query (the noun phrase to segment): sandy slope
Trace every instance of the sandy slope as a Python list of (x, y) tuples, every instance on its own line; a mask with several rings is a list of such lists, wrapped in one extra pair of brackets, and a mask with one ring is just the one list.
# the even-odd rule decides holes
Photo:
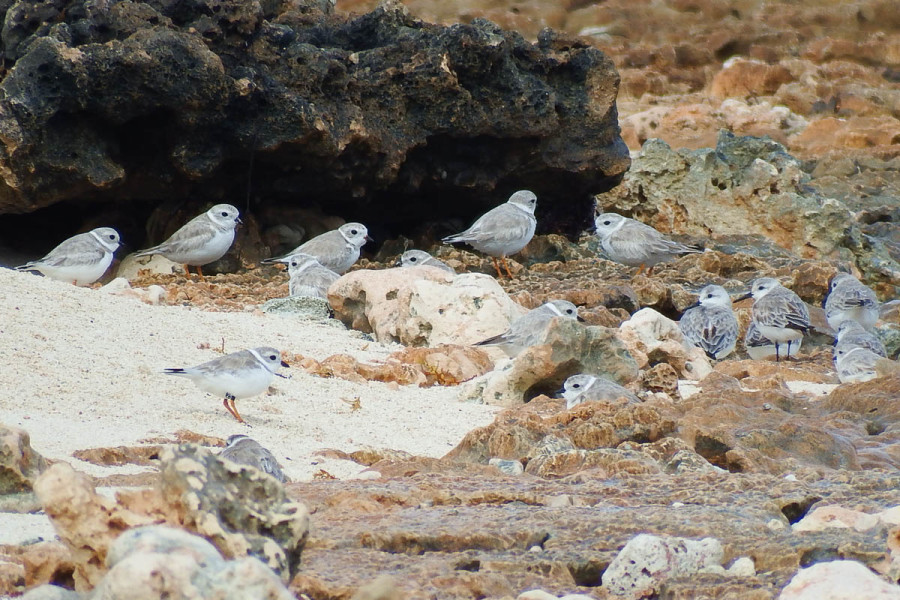
[[(246, 432), (274, 452), (291, 478), (306, 479), (321, 468), (338, 477), (349, 477), (362, 469), (358, 464), (312, 456), (317, 449), (334, 448), (350, 451), (364, 445), (404, 450), (422, 455), (441, 456), (455, 445), (468, 430), (491, 422), (495, 408), (456, 402), (454, 388), (399, 387), (378, 383), (359, 384), (310, 376), (298, 368), (281, 371), (292, 378), (275, 380), (273, 394), (237, 401), (238, 410), (253, 427), (243, 427), (226, 412), (220, 400), (199, 391), (190, 381), (160, 374), (165, 367), (194, 365), (220, 355), (203, 344), (216, 348), (224, 337), (226, 353), (263, 344), (320, 359), (340, 351), (371, 362), (397, 349), (363, 340), (357, 333), (321, 324), (312, 324), (250, 310), (244, 313), (214, 313), (178, 306), (151, 307), (136, 300), (78, 287), (0, 268), (0, 389), (0, 422), (29, 430), (34, 448), (49, 458), (68, 460), (78, 468), (95, 475), (135, 471), (135, 466), (115, 471), (71, 458), (73, 450), (99, 446), (132, 445), (150, 436), (170, 436), (179, 428), (221, 437)], [(360, 398), (362, 408), (354, 412), (342, 399)]]

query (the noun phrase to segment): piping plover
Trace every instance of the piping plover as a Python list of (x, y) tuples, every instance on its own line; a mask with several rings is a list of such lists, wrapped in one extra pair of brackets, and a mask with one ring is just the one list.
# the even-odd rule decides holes
[(342, 225), (337, 229), (323, 233), (309, 240), (285, 256), (266, 259), (260, 262), (266, 264), (282, 263), (289, 264), (291, 256), (298, 254), (305, 254), (316, 258), (321, 265), (339, 274), (343, 274), (359, 259), (361, 247), (368, 241), (373, 241), (364, 225), (355, 222)]
[(535, 212), (537, 197), (532, 191), (520, 190), (511, 195), (507, 202), (492, 209), (483, 215), (468, 229), (460, 233), (443, 238), (443, 242), (449, 244), (463, 241), (477, 250), (491, 256), (499, 279), (502, 275), (497, 259), (499, 256), (510, 280), (512, 276), (505, 258), (520, 251), (530, 242), (535, 232), (536, 226)]
[(708, 285), (700, 290), (698, 302), (684, 312), (679, 322), (680, 329), (688, 342), (702, 349), (709, 358), (719, 360), (732, 353), (737, 342), (739, 325), (732, 311), (732, 302), (728, 293), (723, 287), (716, 285)]
[(880, 304), (874, 292), (849, 273), (838, 273), (832, 278), (824, 306), (828, 324), (836, 331), (843, 321), (850, 320), (857, 321), (865, 330), (872, 330), (879, 317), (879, 310)]
[[(776, 351), (775, 344), (761, 333), (756, 322), (751, 320), (744, 338), (744, 344), (747, 352), (751, 359), (757, 360), (761, 360), (776, 356)], [(796, 357), (799, 353), (802, 343), (802, 339), (799, 339), (791, 344), (788, 357)]]
[(72, 237), (62, 242), (41, 259), (29, 262), (14, 269), (25, 271), (37, 271), (50, 278), (79, 285), (87, 285), (96, 281), (106, 272), (113, 259), (113, 254), (120, 245), (120, 236), (116, 230), (108, 227), (101, 227)]
[(301, 254), (297, 254), (290, 257), (288, 265), (290, 296), (305, 296), (326, 299), (329, 286), (340, 278), (339, 274), (323, 266), (312, 256)]
[(760, 333), (775, 344), (776, 361), (780, 360), (780, 345), (787, 344), (787, 357), (791, 357), (791, 345), (810, 330), (810, 316), (805, 303), (792, 291), (784, 287), (775, 278), (758, 278), (752, 282), (751, 291), (739, 299), (744, 299), (752, 296), (754, 300), (751, 320), (755, 321)]
[(551, 320), (557, 317), (578, 320), (577, 307), (570, 302), (563, 300), (553, 300), (533, 309), (512, 323), (509, 329), (502, 334), (481, 341), (475, 344), (483, 346), (498, 346), (511, 357), (515, 357), (525, 349), (537, 343), (541, 338)]
[(578, 374), (567, 378), (561, 391), (563, 397), (567, 402), (566, 408), (569, 409), (584, 402), (593, 401), (613, 402), (621, 398), (625, 398), (628, 404), (640, 402), (639, 398), (629, 390), (618, 384), (603, 377), (589, 374)]
[(835, 349), (851, 349), (854, 347), (864, 347), (883, 357), (887, 356), (886, 349), (883, 343), (872, 333), (866, 330), (855, 320), (849, 319), (844, 321), (838, 326), (836, 338)]
[(203, 278), (202, 266), (212, 262), (224, 256), (234, 241), (236, 226), (241, 223), (238, 209), (229, 204), (218, 204), (191, 220), (179, 229), (163, 243), (137, 253), (136, 257), (159, 254), (172, 261), (183, 265), (186, 276), (190, 277), (189, 266), (195, 266), (201, 279)]
[(219, 456), (236, 463), (253, 467), (274, 477), (283, 484), (287, 479), (280, 467), (276, 458), (270, 451), (248, 436), (241, 434), (229, 436), (226, 442), (226, 447), (220, 452)]
[(240, 423), (246, 423), (235, 408), (235, 400), (254, 396), (265, 391), (276, 374), (279, 366), (289, 367), (281, 358), (279, 351), (270, 347), (259, 347), (252, 349), (244, 350), (219, 357), (191, 368), (168, 368), (163, 371), (167, 374), (190, 378), (198, 388), (211, 394), (224, 397), (223, 405)]
[(639, 267), (638, 275), (648, 266), (650, 273), (656, 264), (667, 261), (684, 254), (702, 252), (702, 250), (672, 240), (650, 226), (630, 218), (614, 213), (604, 213), (595, 217), (595, 230), (604, 251), (612, 261), (634, 267)]
[(870, 381), (878, 376), (876, 368), (878, 362), (888, 360), (866, 348), (856, 347), (839, 349), (836, 347), (834, 351), (834, 365), (841, 383)]
[(421, 250), (413, 249), (404, 252), (400, 257), (398, 261), (401, 267), (426, 266), (430, 266), (438, 268), (455, 275), (454, 269), (442, 261)]

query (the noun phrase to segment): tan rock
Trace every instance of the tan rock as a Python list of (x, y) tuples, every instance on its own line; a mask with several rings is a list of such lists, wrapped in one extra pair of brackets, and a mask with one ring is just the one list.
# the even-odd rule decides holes
[(47, 467), (45, 459), (31, 448), (29, 434), (24, 430), (0, 424), (0, 495), (31, 491), (35, 480)]
[(701, 349), (686, 344), (678, 323), (649, 308), (645, 308), (637, 312), (627, 321), (620, 326), (617, 335), (637, 363), (639, 368), (646, 368), (651, 364), (663, 362), (673, 367), (681, 379), (700, 380), (712, 371), (709, 361)]
[(329, 301), (334, 309), (336, 318), (355, 329), (373, 333), (377, 340), (384, 342), (398, 342), (408, 346), (435, 346), (439, 344), (472, 344), (505, 331), (513, 318), (524, 313), (523, 309), (514, 303), (491, 276), (470, 273), (454, 276), (440, 269), (423, 266), (399, 269), (363, 270), (348, 273), (329, 288)]
[(140, 514), (132, 511), (113, 500), (97, 494), (89, 478), (85, 475), (77, 472), (67, 463), (56, 463), (45, 471), (35, 482), (35, 492), (60, 538), (70, 550), (75, 569), (73, 576), (76, 591), (87, 591), (98, 584), (105, 572), (105, 560), (110, 545), (124, 529), (153, 523), (155, 519), (148, 514)]
[(736, 58), (728, 61), (724, 64), (722, 70), (715, 75), (710, 85), (710, 95), (721, 99), (733, 97), (743, 98), (770, 95), (776, 92), (781, 85), (790, 82), (793, 78), (789, 70), (781, 65), (770, 65), (757, 61)]
[(460, 398), (504, 406), (520, 404), (542, 393), (555, 393), (569, 375), (579, 373), (599, 374), (622, 383), (632, 380), (637, 374), (636, 364), (623, 345), (616, 337), (616, 330), (593, 326), (587, 327), (574, 320), (558, 318), (551, 321), (541, 341), (523, 351), (500, 368), (461, 386)]
[(809, 513), (802, 519), (792, 525), (792, 531), (797, 532), (821, 531), (828, 528), (851, 528), (857, 531), (866, 531), (875, 527), (880, 523), (879, 516), (839, 506), (819, 506)]
[(777, 600), (855, 600), (863, 598), (867, 600), (900, 600), (900, 586), (886, 582), (873, 573), (861, 563), (850, 560), (838, 560), (817, 563), (808, 568), (800, 570), (782, 591)]

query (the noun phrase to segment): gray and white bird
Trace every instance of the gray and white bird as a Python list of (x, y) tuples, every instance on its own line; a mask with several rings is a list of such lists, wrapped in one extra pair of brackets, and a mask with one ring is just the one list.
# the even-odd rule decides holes
[(849, 273), (838, 273), (832, 278), (824, 306), (827, 322), (833, 329), (837, 330), (842, 322), (849, 320), (857, 321), (865, 330), (872, 330), (879, 317), (880, 304), (874, 292)]
[(190, 368), (166, 368), (164, 374), (187, 377), (200, 389), (215, 396), (224, 397), (223, 404), (235, 419), (242, 423), (246, 423), (236, 409), (235, 400), (254, 396), (266, 391), (277, 373), (279, 366), (290, 367), (282, 358), (279, 351), (270, 347), (258, 347), (228, 354)]
[(535, 211), (537, 198), (533, 192), (526, 190), (520, 190), (511, 195), (507, 202), (492, 209), (475, 221), (471, 227), (460, 233), (443, 238), (443, 242), (448, 244), (463, 242), (492, 257), (499, 279), (502, 275), (497, 259), (500, 258), (509, 278), (513, 278), (505, 258), (522, 250), (533, 238), (536, 227)]
[(272, 476), (283, 484), (287, 480), (276, 458), (270, 451), (248, 436), (238, 433), (227, 438), (225, 448), (219, 453), (220, 457), (242, 465), (253, 467)]
[(512, 322), (510, 327), (506, 332), (479, 342), (474, 345), (483, 346), (498, 346), (512, 358), (516, 356), (527, 348), (538, 343), (542, 339), (551, 320), (558, 317), (579, 320), (577, 307), (570, 302), (563, 300), (552, 300), (534, 309)]
[(683, 254), (703, 252), (702, 250), (670, 239), (652, 227), (630, 218), (614, 213), (604, 213), (595, 217), (595, 230), (605, 253), (612, 261), (634, 267), (639, 267), (638, 275), (647, 267), (651, 271), (656, 264), (668, 261)]
[(186, 276), (190, 276), (189, 266), (195, 266), (201, 279), (203, 278), (202, 266), (218, 260), (227, 253), (235, 238), (235, 229), (241, 222), (238, 209), (229, 204), (218, 204), (188, 222), (161, 244), (139, 252), (135, 256), (140, 257), (158, 254), (184, 266)]
[(883, 343), (872, 333), (866, 330), (856, 320), (848, 319), (840, 323), (837, 330), (835, 349), (844, 349), (848, 350), (857, 347), (864, 347), (883, 357), (887, 357), (886, 349)]
[(36, 271), (52, 279), (66, 282), (81, 286), (93, 283), (103, 276), (113, 260), (113, 255), (120, 245), (120, 236), (114, 228), (102, 227), (69, 238), (62, 242), (41, 259), (29, 262), (14, 269), (24, 271)]
[[(761, 333), (756, 322), (751, 320), (744, 338), (744, 344), (747, 352), (751, 359), (758, 360), (764, 360), (776, 356), (776, 349), (775, 344)], [(799, 353), (802, 343), (802, 339), (799, 339), (791, 344), (788, 357), (796, 357)]]
[(877, 363), (888, 360), (866, 348), (860, 347), (849, 347), (840, 349), (836, 347), (834, 351), (834, 365), (841, 383), (870, 381), (878, 376)]
[(290, 257), (288, 265), (290, 296), (303, 296), (327, 299), (327, 289), (340, 278), (339, 274), (321, 265), (315, 257), (302, 254), (297, 254)]
[(686, 340), (704, 351), (709, 358), (718, 360), (726, 357), (734, 351), (739, 331), (738, 323), (732, 309), (732, 302), (728, 293), (723, 287), (716, 285), (708, 285), (700, 290), (698, 302), (684, 312), (679, 322), (679, 326)]
[(561, 391), (563, 397), (567, 402), (566, 408), (569, 409), (584, 402), (593, 401), (613, 402), (621, 398), (625, 398), (628, 404), (640, 402), (639, 398), (628, 389), (606, 378), (590, 374), (577, 374), (567, 378)]
[(785, 356), (791, 357), (791, 345), (802, 338), (810, 329), (810, 315), (805, 303), (792, 291), (784, 287), (775, 278), (758, 278), (752, 282), (750, 293), (740, 297), (744, 299), (752, 296), (754, 300), (751, 317), (762, 335), (775, 345), (776, 361), (780, 360), (782, 344), (788, 347)]
[(398, 261), (401, 267), (429, 266), (438, 268), (455, 275), (454, 269), (442, 261), (432, 256), (428, 253), (422, 250), (412, 249), (404, 252), (400, 257)]
[(266, 259), (260, 262), (267, 264), (281, 263), (289, 264), (291, 256), (302, 254), (312, 256), (323, 266), (339, 274), (345, 273), (359, 258), (362, 246), (369, 241), (374, 241), (369, 237), (367, 228), (359, 223), (353, 222), (344, 224), (336, 229), (321, 234), (302, 244), (285, 256)]

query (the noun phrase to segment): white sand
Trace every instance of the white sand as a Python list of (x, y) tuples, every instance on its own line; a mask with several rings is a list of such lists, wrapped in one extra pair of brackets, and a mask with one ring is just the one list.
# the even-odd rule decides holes
[[(438, 457), (448, 452), (471, 429), (491, 422), (497, 408), (457, 402), (455, 388), (398, 387), (374, 382), (360, 384), (312, 376), (297, 368), (281, 370), (292, 378), (274, 380), (274, 393), (237, 401), (238, 411), (253, 427), (238, 424), (217, 399), (197, 389), (189, 380), (161, 374), (164, 367), (191, 366), (219, 356), (215, 350), (197, 348), (205, 343), (216, 349), (224, 337), (226, 352), (264, 345), (321, 359), (338, 352), (373, 362), (399, 348), (365, 341), (355, 332), (257, 312), (217, 313), (182, 307), (145, 305), (140, 301), (64, 284), (30, 274), (0, 269), (0, 389), (0, 422), (28, 430), (34, 448), (46, 457), (65, 460), (91, 475), (136, 472), (133, 466), (119, 469), (100, 467), (72, 458), (72, 451), (86, 448), (138, 444), (142, 439), (160, 436), (171, 437), (179, 428), (223, 438), (235, 433), (246, 433), (270, 449), (279, 459), (290, 478), (303, 481), (322, 468), (336, 477), (352, 477), (364, 468), (355, 463), (312, 456), (318, 449), (329, 448), (351, 451), (366, 446), (404, 450), (420, 455)], [(361, 410), (353, 411), (342, 399), (361, 400)]]

